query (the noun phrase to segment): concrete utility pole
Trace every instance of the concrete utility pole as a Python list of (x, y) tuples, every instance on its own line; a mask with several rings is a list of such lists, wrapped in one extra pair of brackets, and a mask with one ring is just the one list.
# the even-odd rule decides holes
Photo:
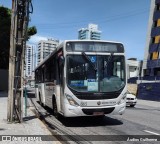
[(17, 122), (22, 122), (23, 118), (23, 80), (24, 58), (24, 50), (26, 43), (27, 32), (29, 17), (29, 5), (31, 4), (31, 0), (12, 0), (12, 13), (11, 22), (10, 41), (10, 47), (9, 66), (9, 80), (8, 85), (9, 83), (8, 98), (7, 116), (7, 120), (10, 122), (19, 121)]

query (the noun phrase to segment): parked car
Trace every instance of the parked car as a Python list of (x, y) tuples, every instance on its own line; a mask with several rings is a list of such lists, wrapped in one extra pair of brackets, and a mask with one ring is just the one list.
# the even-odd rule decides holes
[(136, 105), (137, 101), (137, 100), (136, 96), (129, 91), (127, 90), (126, 104), (127, 106), (134, 107)]

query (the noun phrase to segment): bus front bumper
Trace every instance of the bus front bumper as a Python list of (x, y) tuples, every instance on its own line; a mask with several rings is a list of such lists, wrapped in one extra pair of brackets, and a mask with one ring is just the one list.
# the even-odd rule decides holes
[(70, 117), (85, 116), (92, 116), (107, 115), (122, 115), (125, 111), (126, 105), (125, 101), (124, 103), (117, 105), (119, 104), (117, 104), (113, 106), (94, 107), (87, 107), (73, 106), (69, 104), (65, 104), (64, 111), (64, 116), (66, 117)]

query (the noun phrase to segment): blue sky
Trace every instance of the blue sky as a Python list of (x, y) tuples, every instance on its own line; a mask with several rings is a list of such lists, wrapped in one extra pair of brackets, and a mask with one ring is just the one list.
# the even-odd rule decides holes
[[(124, 45), (126, 50), (126, 54), (127, 58), (135, 57), (139, 60), (142, 60), (144, 56), (144, 50), (145, 46), (148, 23), (150, 4), (150, 0), (32, 0), (33, 6), (33, 14), (30, 15), (30, 26), (36, 25), (38, 33), (31, 38), (29, 42), (37, 44), (38, 40), (49, 38), (55, 38), (60, 40), (71, 39), (77, 39), (78, 35), (78, 30), (81, 28), (86, 28), (90, 22), (98, 25), (100, 32), (102, 30), (101, 39), (105, 40), (122, 42)], [(0, 4), (5, 6), (11, 8), (11, 0), (0, 0)]]

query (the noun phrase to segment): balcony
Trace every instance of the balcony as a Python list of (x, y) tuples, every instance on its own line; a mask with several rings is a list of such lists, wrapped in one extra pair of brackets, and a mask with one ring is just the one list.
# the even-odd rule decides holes
[(152, 37), (154, 37), (160, 35), (160, 27), (154, 27), (153, 29), (152, 27), (151, 36)]
[(92, 32), (91, 35), (98, 36), (102, 35), (101, 34), (97, 32)]
[(148, 60), (147, 63), (147, 68), (153, 68), (160, 67), (160, 59), (156, 59), (158, 60)]
[(160, 43), (156, 44), (151, 44), (149, 49), (149, 53), (152, 53), (158, 51), (159, 48), (160, 50)]
[(153, 20), (156, 21), (160, 18), (160, 11), (155, 11), (154, 13)]

